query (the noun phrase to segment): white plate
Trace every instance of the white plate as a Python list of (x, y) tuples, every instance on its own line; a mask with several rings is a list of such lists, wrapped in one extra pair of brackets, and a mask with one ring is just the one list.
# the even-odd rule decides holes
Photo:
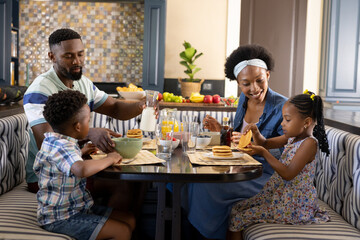
[(145, 143), (149, 142), (153, 139), (149, 138), (142, 138), (142, 141)]
[(146, 96), (145, 91), (138, 91), (130, 92), (118, 91), (118, 92), (124, 99), (133, 100), (139, 100), (144, 97)]
[(244, 154), (243, 153), (237, 152), (233, 152), (233, 156), (231, 157), (224, 157), (214, 156), (212, 152), (209, 152), (201, 154), (205, 157), (207, 157), (213, 159), (222, 160), (237, 159), (242, 158), (240, 157)]

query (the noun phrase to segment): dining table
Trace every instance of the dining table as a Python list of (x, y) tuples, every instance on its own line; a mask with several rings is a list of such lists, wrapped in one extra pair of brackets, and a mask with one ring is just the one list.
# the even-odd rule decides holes
[[(155, 182), (157, 187), (157, 195), (158, 199), (157, 203), (155, 240), (161, 240), (165, 239), (165, 221), (171, 221), (171, 239), (176, 240), (181, 240), (181, 188), (186, 183), (221, 183), (243, 181), (254, 179), (261, 176), (263, 168), (261, 164), (252, 166), (232, 165), (204, 165), (192, 164), (188, 156), (182, 152), (182, 148), (178, 148), (173, 151), (171, 158), (161, 163), (148, 165), (128, 165), (124, 164), (120, 166), (111, 166), (96, 174), (94, 177), (104, 179), (116, 181), (142, 181)], [(171, 206), (167, 206), (167, 196), (166, 191), (168, 183), (172, 183), (172, 202)], [(202, 201), (206, 201), (206, 199), (198, 199)]]

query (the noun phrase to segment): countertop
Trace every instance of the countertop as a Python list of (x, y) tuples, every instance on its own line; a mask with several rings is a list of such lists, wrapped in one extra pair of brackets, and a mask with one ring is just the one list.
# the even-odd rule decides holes
[(24, 113), (23, 104), (22, 106), (22, 101), (8, 105), (0, 105), (0, 118), (4, 118), (5, 117), (22, 113)]

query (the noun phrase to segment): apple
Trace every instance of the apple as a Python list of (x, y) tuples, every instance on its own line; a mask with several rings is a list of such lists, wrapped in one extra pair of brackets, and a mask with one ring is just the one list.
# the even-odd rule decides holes
[(210, 95), (205, 95), (203, 102), (206, 103), (212, 103), (213, 101), (213, 97)]
[(161, 101), (163, 99), (163, 95), (160, 93), (158, 93), (158, 101)]
[(213, 103), (220, 103), (221, 99), (221, 98), (218, 94), (214, 94), (216, 95), (213, 95)]

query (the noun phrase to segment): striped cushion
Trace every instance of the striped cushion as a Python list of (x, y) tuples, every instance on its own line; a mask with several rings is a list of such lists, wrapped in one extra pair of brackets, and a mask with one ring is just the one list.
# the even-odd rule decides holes
[(360, 240), (360, 231), (358, 230), (348, 223), (338, 214), (330, 208), (324, 202), (320, 201), (320, 206), (326, 209), (329, 213), (331, 217), (331, 221), (326, 223), (305, 225), (296, 225), (274, 224), (263, 223), (250, 226), (244, 233), (244, 240), (282, 240), (299, 239), (304, 240), (308, 239), (337, 240)]
[(17, 115), (11, 116), (0, 119), (0, 188), (0, 195), (10, 190), (22, 182), (25, 176), (25, 164), (27, 159), (28, 151), (29, 134), (28, 133), (29, 125), (25, 114), (19, 114)]
[(24, 182), (10, 191), (0, 196), (0, 239), (45, 239), (49, 240), (56, 239), (72, 239), (71, 237), (64, 235), (52, 233), (45, 230), (40, 227), (37, 222), (37, 205), (36, 194), (31, 193), (27, 191), (25, 182)]
[(360, 136), (356, 135), (331, 127), (326, 127), (327, 136), (329, 141), (331, 152), (327, 158), (325, 154), (321, 154), (318, 162), (317, 163), (315, 182), (319, 197), (322, 200), (343, 217), (347, 221), (360, 230)]
[[(130, 129), (135, 129), (140, 127), (140, 123), (141, 115), (126, 121), (119, 120), (109, 117), (105, 115), (93, 112), (91, 126), (96, 127), (107, 128), (114, 131), (119, 133), (125, 136), (127, 131)], [(231, 123), (233, 123), (235, 116), (236, 112), (228, 112), (206, 111), (176, 111), (176, 120), (181, 121), (184, 115), (190, 115), (195, 116), (198, 122), (200, 122), (200, 128), (203, 129), (202, 119), (208, 114), (216, 119), (221, 123), (224, 116), (229, 117)], [(144, 132), (144, 137), (152, 136), (152, 134)]]

